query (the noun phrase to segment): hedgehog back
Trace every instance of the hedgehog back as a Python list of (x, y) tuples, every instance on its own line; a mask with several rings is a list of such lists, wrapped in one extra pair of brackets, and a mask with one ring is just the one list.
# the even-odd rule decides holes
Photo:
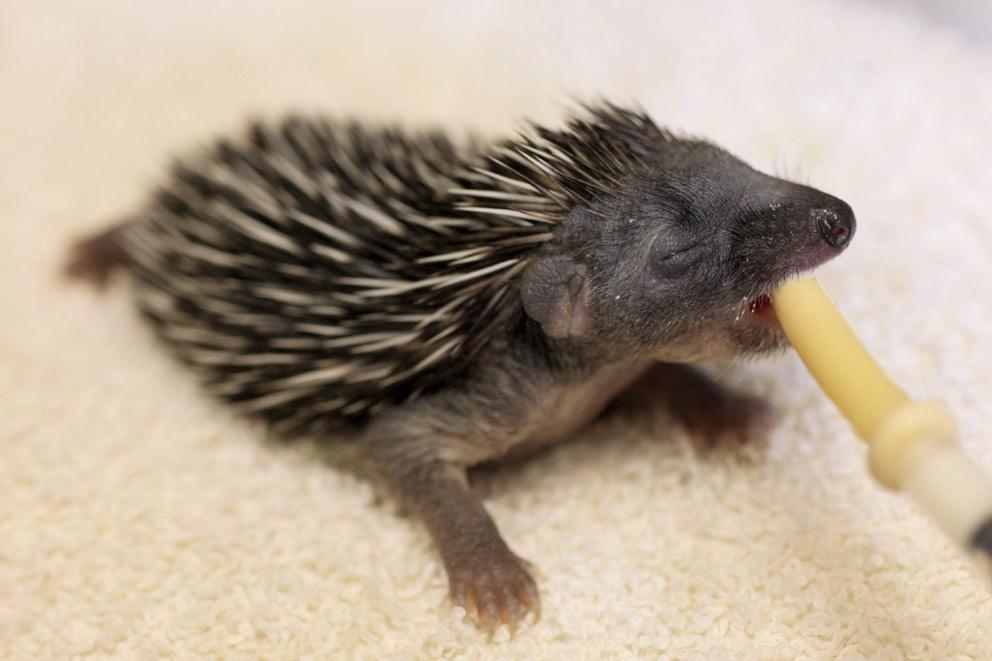
[(483, 169), (487, 158), (475, 144), (457, 145), (440, 132), (406, 133), (390, 127), (373, 129), (317, 118), (291, 117), (277, 124), (256, 123), (239, 141), (220, 141), (175, 164), (170, 177), (125, 232), (122, 240), (138, 282), (137, 297), (142, 310), (181, 359), (196, 369), (212, 392), (288, 432), (331, 428), (414, 396), (463, 368), (487, 341), (516, 296), (512, 284), (535, 247), (550, 237), (545, 198)]

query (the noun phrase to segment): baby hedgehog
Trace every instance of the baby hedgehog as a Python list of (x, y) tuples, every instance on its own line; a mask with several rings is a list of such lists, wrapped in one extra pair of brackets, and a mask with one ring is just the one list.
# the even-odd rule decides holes
[(663, 131), (643, 112), (598, 102), (580, 109), (560, 129), (531, 125), (515, 138), (492, 144), (458, 144), (436, 130), (419, 132), (294, 116), (276, 125), (255, 124), (241, 140), (220, 140), (194, 158), (177, 163), (163, 186), (127, 221), (73, 247), (67, 272), (102, 283), (117, 265), (134, 275), (138, 305), (176, 355), (196, 371), (212, 393), (286, 434), (324, 434), (343, 427), (357, 429), (362, 449), (402, 502), (424, 521), (444, 561), (452, 598), (485, 630), (516, 622), (540, 606), (529, 564), (511, 551), (465, 478), (467, 468), (565, 439), (598, 415), (621, 390), (665, 405), (703, 442), (743, 441), (763, 431), (770, 415), (760, 399), (722, 389), (688, 364), (768, 353), (786, 344), (767, 297), (784, 279), (819, 265), (845, 249), (856, 227), (849, 205), (819, 190), (762, 174), (715, 145)]

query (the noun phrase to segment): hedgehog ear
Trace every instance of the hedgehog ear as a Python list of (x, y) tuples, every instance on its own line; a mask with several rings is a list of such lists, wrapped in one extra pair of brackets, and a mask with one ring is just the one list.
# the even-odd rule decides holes
[(524, 309), (529, 316), (540, 324), (545, 333), (552, 338), (579, 337), (585, 336), (590, 328), (590, 319), (586, 268), (564, 255), (541, 256), (528, 266), (522, 276), (521, 295)]

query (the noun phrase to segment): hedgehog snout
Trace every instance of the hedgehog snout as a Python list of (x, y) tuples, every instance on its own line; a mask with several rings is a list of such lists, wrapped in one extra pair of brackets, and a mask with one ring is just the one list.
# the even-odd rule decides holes
[(852, 207), (839, 198), (809, 187), (788, 183), (786, 193), (774, 207), (769, 226), (769, 236), (774, 236), (780, 249), (777, 268), (773, 268), (774, 279), (791, 276), (799, 272), (810, 270), (832, 259), (845, 250), (852, 240), (856, 230), (856, 220)]
[(856, 228), (856, 223), (853, 211), (849, 205), (838, 199), (834, 198), (833, 203), (827, 206), (811, 209), (810, 215), (823, 240), (831, 247), (839, 251), (844, 249), (848, 244), (853, 236)]

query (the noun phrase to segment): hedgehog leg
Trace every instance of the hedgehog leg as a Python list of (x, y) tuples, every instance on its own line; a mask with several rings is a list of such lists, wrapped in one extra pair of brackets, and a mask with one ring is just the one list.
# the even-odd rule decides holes
[(775, 411), (766, 400), (721, 385), (696, 368), (683, 364), (659, 363), (646, 372), (623, 395), (623, 404), (633, 404), (640, 407), (661, 405), (667, 408), (676, 420), (685, 426), (694, 442), (701, 447), (738, 447), (750, 441), (764, 437), (773, 427), (776, 421)]
[[(530, 611), (539, 617), (539, 592), (525, 561), (512, 552), (500, 534), (494, 522), (468, 484), (465, 467), (437, 459), (443, 443), (420, 438), (379, 436), (369, 443), (371, 458), (396, 494), (424, 522), (441, 554), (448, 576), (451, 597), (455, 604), (464, 608), (468, 616), (491, 635), (502, 622), (512, 630)], [(408, 429), (417, 425), (403, 425)]]
[(89, 237), (74, 242), (70, 248), (63, 270), (64, 274), (70, 278), (88, 281), (99, 289), (103, 289), (113, 271), (125, 263), (125, 253), (120, 241), (121, 233), (128, 223), (124, 222), (114, 226), (109, 229)]

